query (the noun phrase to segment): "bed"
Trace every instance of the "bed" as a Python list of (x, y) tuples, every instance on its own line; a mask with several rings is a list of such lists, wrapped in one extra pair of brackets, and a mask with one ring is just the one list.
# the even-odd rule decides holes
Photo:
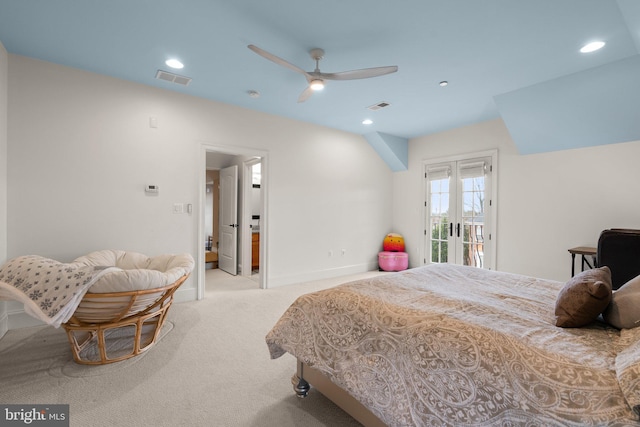
[(447, 264), (433, 264), (426, 266), (350, 283), (299, 297), (283, 315), (268, 334), (266, 340), (272, 359), (288, 353), (297, 358), (297, 368), (293, 378), (294, 388), (300, 396), (305, 396), (311, 384), (366, 426), (508, 426), (638, 426), (640, 410), (640, 328), (618, 330), (602, 321), (594, 321), (583, 327), (563, 328), (556, 326), (555, 305), (563, 283), (513, 274)]

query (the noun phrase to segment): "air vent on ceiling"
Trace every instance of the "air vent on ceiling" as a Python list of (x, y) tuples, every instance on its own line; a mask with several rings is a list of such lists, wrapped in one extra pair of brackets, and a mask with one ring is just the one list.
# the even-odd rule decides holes
[(386, 102), (379, 102), (379, 103), (372, 105), (368, 107), (367, 108), (373, 111), (376, 111), (383, 108), (390, 106), (390, 104)]
[(161, 70), (158, 70), (156, 74), (155, 78), (166, 81), (171, 82), (185, 86), (189, 85), (189, 83), (193, 80), (189, 77), (183, 76)]

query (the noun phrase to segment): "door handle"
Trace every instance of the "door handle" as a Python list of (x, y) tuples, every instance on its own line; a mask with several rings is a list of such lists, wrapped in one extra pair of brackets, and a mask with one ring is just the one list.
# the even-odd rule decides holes
[(460, 233), (461, 225), (460, 223), (457, 223), (456, 228), (457, 237), (460, 237)]
[(238, 224), (233, 224), (229, 225), (230, 227), (234, 228), (238, 227)]
[(450, 237), (454, 236), (453, 235), (453, 223), (450, 223), (450, 231), (449, 229)]

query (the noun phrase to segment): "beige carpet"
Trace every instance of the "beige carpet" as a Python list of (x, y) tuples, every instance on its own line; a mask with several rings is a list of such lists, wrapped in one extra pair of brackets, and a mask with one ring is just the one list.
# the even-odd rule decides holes
[(104, 366), (85, 366), (74, 364), (64, 330), (50, 327), (38, 327), (9, 331), (0, 341), (0, 404), (70, 404), (70, 425), (77, 427), (122, 426), (257, 426), (263, 427), (310, 426), (356, 426), (360, 425), (321, 395), (313, 390), (306, 399), (298, 399), (293, 392), (290, 379), (295, 370), (295, 359), (289, 355), (270, 361), (264, 337), (283, 312), (299, 295), (348, 281), (381, 273), (375, 272), (260, 291), (254, 281), (227, 275), (219, 270), (207, 270), (207, 291), (205, 300), (172, 305), (161, 341), (146, 353), (133, 359)]

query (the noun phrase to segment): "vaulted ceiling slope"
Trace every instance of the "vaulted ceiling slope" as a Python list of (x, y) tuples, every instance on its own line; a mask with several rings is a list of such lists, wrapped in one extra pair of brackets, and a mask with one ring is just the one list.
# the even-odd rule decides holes
[[(379, 134), (406, 139), (502, 117), (522, 154), (640, 139), (637, 103), (639, 97), (640, 1), (636, 0), (327, 0), (320, 2), (305, 0), (138, 0), (134, 1), (70, 0), (0, 0), (0, 40), (9, 52), (274, 114), (361, 134)], [(296, 101), (307, 85), (304, 76), (261, 57), (246, 47), (251, 43), (309, 72), (316, 67), (308, 52), (320, 46), (326, 53), (319, 66), (324, 73), (397, 64), (398, 72), (370, 79), (327, 82), (326, 88), (301, 104)], [(159, 69), (193, 79), (185, 86), (155, 78)], [(589, 54), (579, 53), (580, 47), (591, 40), (604, 40), (606, 47)], [(166, 59), (177, 58), (185, 65), (180, 71), (167, 67)], [(375, 111), (367, 108), (381, 103), (390, 104)]]

